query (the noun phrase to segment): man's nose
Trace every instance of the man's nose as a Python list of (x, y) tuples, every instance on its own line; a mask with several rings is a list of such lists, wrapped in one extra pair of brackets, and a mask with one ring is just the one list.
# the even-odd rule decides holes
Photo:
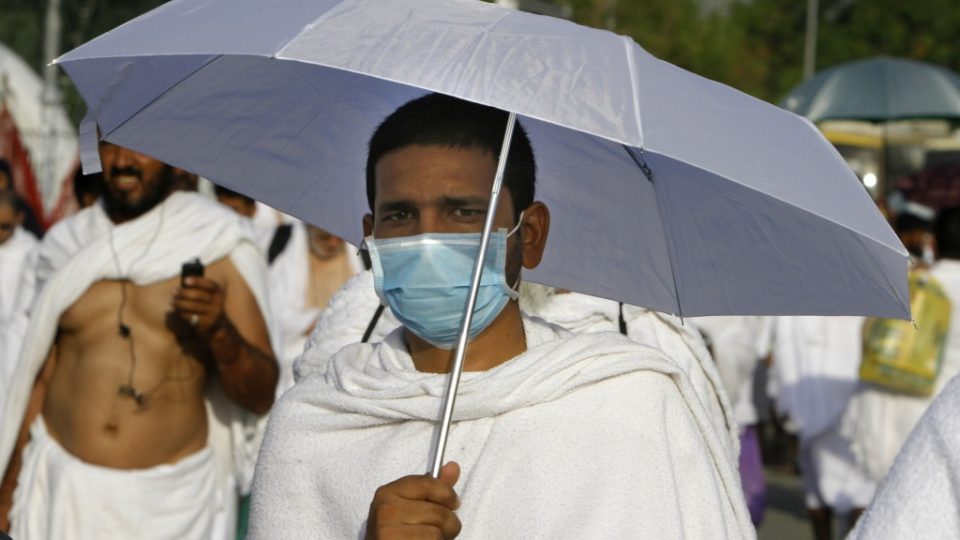
[(122, 168), (134, 166), (136, 161), (134, 152), (124, 147), (117, 147), (114, 156), (114, 166), (117, 168)]
[(439, 213), (432, 209), (422, 209), (419, 214), (419, 218), (416, 223), (416, 231), (413, 233), (417, 235), (432, 233), (445, 232), (445, 228)]

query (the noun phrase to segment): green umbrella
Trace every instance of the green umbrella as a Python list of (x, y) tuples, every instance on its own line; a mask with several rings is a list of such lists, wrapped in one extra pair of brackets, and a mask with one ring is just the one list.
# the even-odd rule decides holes
[(930, 118), (960, 119), (960, 76), (940, 66), (904, 59), (879, 57), (840, 65), (823, 71), (791, 90), (781, 102), (780, 106), (817, 122), (828, 120), (860, 120), (872, 122)]

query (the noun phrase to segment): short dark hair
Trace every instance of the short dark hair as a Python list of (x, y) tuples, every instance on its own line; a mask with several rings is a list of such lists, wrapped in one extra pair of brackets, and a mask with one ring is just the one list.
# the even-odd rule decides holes
[(214, 186), (215, 196), (220, 197), (235, 198), (240, 199), (248, 204), (253, 204), (257, 201), (249, 197), (240, 193), (220, 185), (216, 184)]
[(941, 258), (960, 259), (960, 207), (952, 207), (943, 210), (939, 213), (935, 221), (934, 230), (938, 254)]
[[(436, 93), (427, 95), (404, 104), (383, 121), (370, 139), (366, 167), (367, 197), (370, 210), (374, 211), (376, 190), (375, 169), (378, 162), (386, 155), (401, 148), (414, 145), (466, 149), (478, 149), (492, 154), (495, 159), (499, 157), (508, 118), (507, 112), (491, 107)], [(535, 200), (536, 165), (533, 150), (526, 132), (518, 121), (514, 131), (504, 176), (504, 184), (511, 196), (515, 218)]]
[(903, 234), (914, 231), (920, 231), (931, 232), (933, 228), (933, 223), (929, 220), (923, 218), (912, 213), (906, 212), (902, 212), (894, 219), (894, 229), (899, 234)]

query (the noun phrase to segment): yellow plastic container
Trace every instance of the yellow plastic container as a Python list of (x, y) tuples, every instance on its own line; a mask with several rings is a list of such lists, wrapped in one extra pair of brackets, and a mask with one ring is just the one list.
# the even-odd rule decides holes
[(916, 325), (909, 321), (872, 318), (866, 321), (863, 331), (863, 356), (860, 369), (860, 378), (890, 390), (918, 396), (928, 396), (933, 393), (942, 362), (951, 316), (952, 305), (940, 284), (928, 271), (914, 270), (908, 276), (911, 301), (911, 309)]

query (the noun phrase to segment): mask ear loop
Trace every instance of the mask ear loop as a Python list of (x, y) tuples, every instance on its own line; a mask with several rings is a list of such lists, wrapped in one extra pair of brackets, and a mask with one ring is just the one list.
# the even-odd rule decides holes
[(509, 231), (506, 236), (506, 238), (508, 238), (518, 231), (520, 228), (523, 222), (524, 211), (521, 211), (517, 223), (513, 229), (509, 230)]
[[(504, 239), (509, 239), (512, 235), (518, 231), (523, 223), (524, 210), (520, 212), (517, 223), (514, 228), (509, 231)], [(519, 286), (521, 281), (522, 271), (522, 267), (520, 274), (512, 285), (508, 285), (510, 289), (516, 293), (518, 299), (519, 295)]]

